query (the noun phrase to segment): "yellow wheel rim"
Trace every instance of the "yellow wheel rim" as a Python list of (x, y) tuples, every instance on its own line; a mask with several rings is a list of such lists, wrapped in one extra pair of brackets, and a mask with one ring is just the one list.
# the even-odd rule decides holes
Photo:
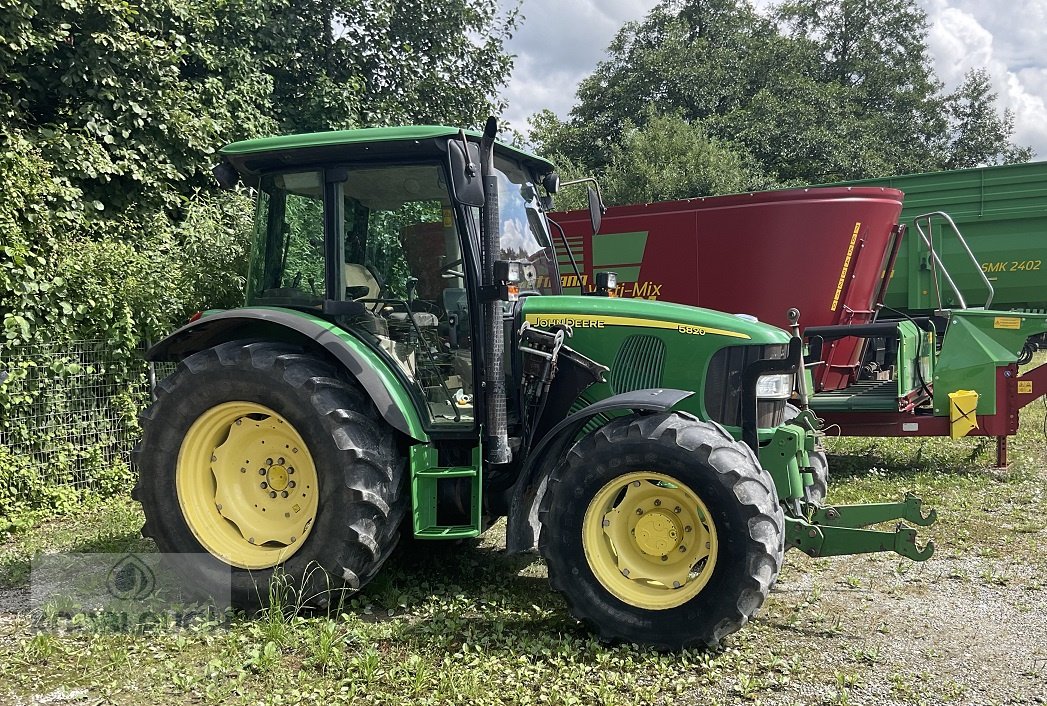
[(588, 563), (599, 582), (614, 596), (630, 605), (649, 610), (664, 610), (682, 605), (702, 591), (713, 573), (717, 557), (717, 532), (707, 507), (691, 489), (671, 476), (654, 472), (640, 471), (622, 475), (606, 485), (595, 495), (586, 510), (583, 520), (583, 548)]
[(182, 442), (176, 466), (176, 489), (180, 508), (192, 533), (207, 551), (231, 565), (246, 569), (260, 569), (274, 566), (287, 559), (299, 549), (313, 526), (317, 511), (318, 477), (312, 457), (300, 434), (282, 416), (262, 405), (250, 402), (227, 402), (207, 410), (190, 427)]

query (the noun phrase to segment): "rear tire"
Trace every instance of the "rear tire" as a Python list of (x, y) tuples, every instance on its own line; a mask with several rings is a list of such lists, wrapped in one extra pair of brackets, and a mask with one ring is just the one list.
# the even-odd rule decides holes
[(375, 574), (396, 546), (399, 528), (408, 507), (405, 466), (392, 429), (381, 418), (365, 393), (326, 361), (289, 344), (241, 341), (222, 344), (187, 357), (173, 375), (158, 384), (156, 402), (142, 414), (143, 438), (135, 454), (141, 477), (132, 494), (142, 504), (146, 517), (142, 535), (153, 538), (161, 552), (210, 554), (210, 560), (177, 562), (188, 586), (212, 595), (225, 591), (231, 578), (231, 597), (235, 606), (256, 607), (268, 604), (271, 579), (277, 570), (285, 576), (299, 603), (328, 606), (336, 589), (361, 589)]
[(578, 442), (551, 478), (542, 503), (540, 550), (548, 565), (551, 585), (565, 596), (572, 615), (592, 626), (603, 640), (641, 643), (672, 651), (693, 646), (715, 646), (724, 637), (740, 629), (761, 607), (781, 567), (784, 548), (784, 517), (771, 479), (748, 449), (717, 426), (676, 413), (617, 418)]

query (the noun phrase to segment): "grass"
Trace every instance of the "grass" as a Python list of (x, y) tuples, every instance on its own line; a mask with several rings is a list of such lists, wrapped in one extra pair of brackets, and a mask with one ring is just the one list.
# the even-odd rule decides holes
[[(240, 616), (225, 626), (208, 625), (144, 635), (72, 631), (35, 632), (24, 614), (0, 613), (0, 703), (226, 704), (446, 704), (699, 703), (703, 704), (1032, 703), (1035, 688), (1047, 677), (1047, 652), (1043, 662), (999, 659), (999, 653), (1020, 653), (1021, 633), (991, 622), (992, 606), (1004, 606), (1019, 624), (1036, 616), (1047, 579), (1047, 511), (1043, 409), (1037, 405), (1025, 411), (1020, 435), (1012, 445), (1013, 467), (1003, 471), (991, 468), (993, 447), (976, 440), (840, 439), (830, 440), (830, 500), (841, 503), (895, 499), (911, 489), (939, 510), (939, 524), (920, 533), (937, 540), (936, 558), (921, 565), (889, 555), (814, 560), (790, 551), (776, 591), (755, 620), (718, 650), (667, 655), (633, 645), (604, 646), (570, 618), (561, 599), (547, 589), (544, 566), (533, 557), (507, 557), (499, 548), (498, 527), (476, 543), (401, 552), (370, 586), (335, 616), (316, 616), (285, 605), (256, 617)], [(25, 587), (30, 558), (38, 551), (150, 551), (152, 546), (137, 533), (142, 520), (136, 503), (116, 497), (7, 538), (0, 548), (0, 587), (11, 593)], [(980, 653), (977, 635), (999, 643)]]

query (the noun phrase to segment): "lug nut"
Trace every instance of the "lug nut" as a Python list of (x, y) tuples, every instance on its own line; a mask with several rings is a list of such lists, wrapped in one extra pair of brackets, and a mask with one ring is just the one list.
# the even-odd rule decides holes
[(685, 553), (686, 551), (686, 546), (682, 545), (678, 548), (681, 553)]
[(259, 472), (260, 475), (265, 475), (266, 473), (266, 472), (265, 468), (260, 468), (258, 472)]
[(664, 562), (668, 560), (668, 556), (666, 555), (662, 555), (660, 559)]
[(621, 571), (624, 576), (627, 577), (629, 576), (630, 572), (628, 569), (622, 569)]
[(272, 466), (273, 464), (273, 459), (271, 458), (267, 458), (265, 463), (267, 467), (268, 466)]
[(682, 585), (680, 582), (676, 581), (673, 582), (673, 587), (674, 589), (678, 589), (682, 587)]
[(211, 461), (214, 462), (218, 461), (217, 460), (217, 457), (214, 455), (211, 456)]
[(285, 460), (283, 457), (279, 457), (277, 461), (277, 465), (281, 465), (281, 466), (285, 464)]
[(266, 482), (262, 482), (259, 486), (263, 489), (267, 489), (268, 488), (268, 484)]
[(293, 488), (297, 485), (296, 484), (295, 481), (289, 481), (288, 486), (288, 487)]
[(655, 499), (654, 501), (654, 505), (656, 506), (660, 506), (661, 504), (661, 500), (659, 499)]
[(687, 526), (684, 528), (686, 533), (687, 531), (688, 533), (692, 531), (692, 527), (691, 526)]
[(242, 467), (241, 466), (240, 472), (242, 473), (246, 473), (246, 468)]
[(674, 508), (674, 512), (678, 514), (681, 513), (682, 509), (679, 505)]
[(636, 515), (640, 516), (641, 515), (643, 514), (643, 510), (641, 508), (637, 508), (636, 511)]
[(271, 498), (275, 498), (277, 497), (277, 493), (274, 491), (270, 491), (269, 495)]
[(289, 495), (290, 494), (286, 491), (282, 491), (281, 495), (283, 498), (287, 498)]
[(294, 468), (289, 466), (286, 471), (290, 474), (294, 474), (295, 470)]

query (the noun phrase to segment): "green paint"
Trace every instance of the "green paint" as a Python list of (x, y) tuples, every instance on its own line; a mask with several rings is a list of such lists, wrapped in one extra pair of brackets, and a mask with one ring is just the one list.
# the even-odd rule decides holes
[(793, 424), (786, 424), (774, 430), (770, 442), (760, 447), (759, 457), (761, 465), (772, 476), (780, 501), (804, 498), (804, 485), (813, 481), (811, 475), (800, 470), (810, 466), (807, 446), (813, 447), (814, 435), (806, 433), (803, 428)]
[(598, 235), (592, 238), (593, 266), (608, 268), (613, 266), (637, 264), (637, 272), (642, 261), (648, 235), (647, 231)]
[[(949, 416), (949, 393), (958, 390), (976, 390), (979, 394), (977, 414), (990, 415), (997, 412), (996, 391), (996, 368), (1014, 364), (1028, 337), (1047, 332), (1047, 315), (967, 309), (949, 311), (949, 321), (939, 355), (934, 378), (934, 411), (936, 416)], [(1020, 322), (1018, 328), (1008, 328), (1012, 320)]]
[(638, 280), (641, 268), (638, 266), (609, 266), (607, 267), (593, 267), (593, 273), (604, 271), (611, 271), (617, 274), (618, 281), (622, 283), (629, 282), (634, 282)]
[[(899, 222), (907, 224), (909, 231), (899, 253), (893, 278), (885, 300), (887, 306), (915, 313), (929, 313), (938, 306), (927, 262), (926, 248), (913, 224), (914, 216), (936, 211), (946, 211), (954, 220), (995, 288), (993, 308), (1044, 311), (1047, 307), (1047, 241), (1041, 236), (1047, 229), (1047, 161), (910, 175), (824, 185), (829, 186), (882, 186), (900, 189), (906, 194)], [(948, 232), (942, 233), (940, 218), (932, 228), (934, 246), (970, 306), (984, 304), (986, 290), (974, 266), (958, 241)], [(939, 274), (939, 286), (946, 309), (958, 305), (947, 283)]]
[(844, 389), (818, 393), (812, 396), (811, 403), (815, 409), (826, 411), (898, 411), (900, 399), (923, 387), (921, 379), (931, 386), (935, 365), (935, 335), (931, 332), (922, 330), (911, 321), (898, 321), (898, 349), (894, 380), (883, 381), (873, 380), (860, 380)]
[(932, 509), (925, 517), (923, 514), (922, 499), (908, 492), (901, 502), (855, 505), (838, 505), (817, 508), (810, 518), (814, 524), (842, 527), (858, 528), (895, 520), (905, 520), (921, 526), (931, 526), (937, 519), (936, 511)]
[(934, 544), (929, 541), (922, 550), (916, 543), (916, 530), (901, 525), (894, 531), (886, 531), (815, 525), (794, 517), (786, 517), (786, 547), (794, 547), (813, 557), (837, 556), (892, 551), (915, 561), (923, 561), (933, 556)]
[[(267, 155), (311, 149), (327, 149), (355, 145), (365, 147), (370, 144), (396, 142), (403, 143), (403, 151), (405, 155), (418, 152), (417, 141), (456, 137), (460, 132), (457, 127), (431, 126), (420, 126), (380, 127), (279, 136), (246, 140), (229, 144), (220, 150), (221, 156), (238, 158)], [(497, 143), (498, 152), (529, 162), (543, 165), (552, 172), (553, 166), (545, 160), (527, 152), (502, 143)], [(479, 140), (481, 135), (478, 131), (466, 130), (466, 134), (475, 140)]]
[[(788, 344), (789, 336), (785, 331), (763, 323), (747, 321), (721, 312), (665, 302), (638, 299), (564, 295), (526, 298), (523, 307), (524, 316), (535, 325), (544, 314), (551, 318), (581, 316), (589, 326), (573, 326), (573, 337), (567, 342), (572, 348), (610, 368), (626, 340), (632, 336), (641, 335), (660, 339), (664, 348), (660, 386), (691, 391), (696, 393), (681, 402), (676, 407), (703, 419), (711, 418), (704, 406), (705, 377), (713, 353), (726, 346), (777, 344)], [(610, 382), (595, 384), (586, 391), (586, 397), (595, 402), (615, 394)], [(635, 321), (635, 325), (608, 325), (596, 327), (594, 319), (602, 318)], [(726, 427), (737, 439), (742, 435), (739, 427)], [(681, 332), (680, 325), (686, 331), (707, 330), (705, 335)], [(761, 431), (761, 438), (769, 439), (774, 431)], [(664, 327), (643, 326), (645, 322), (661, 323)], [(715, 330), (737, 334), (733, 336), (717, 334)]]
[[(481, 533), (482, 511), (482, 460), (480, 444), (473, 450), (472, 467), (439, 467), (437, 449), (427, 445), (414, 445), (410, 450), (413, 531), (416, 537), (423, 539), (455, 539), (475, 537)], [(462, 525), (439, 525), (437, 512), (440, 482), (459, 478), (470, 478), (470, 522)]]
[(310, 321), (336, 337), (347, 347), (364, 359), (371, 370), (375, 373), (406, 420), (410, 434), (414, 439), (428, 442), (429, 438), (424, 430), (421, 417), (411, 396), (386, 362), (351, 333), (326, 320), (312, 314), (297, 310), (277, 307), (251, 307), (258, 309), (270, 309), (297, 316)]

